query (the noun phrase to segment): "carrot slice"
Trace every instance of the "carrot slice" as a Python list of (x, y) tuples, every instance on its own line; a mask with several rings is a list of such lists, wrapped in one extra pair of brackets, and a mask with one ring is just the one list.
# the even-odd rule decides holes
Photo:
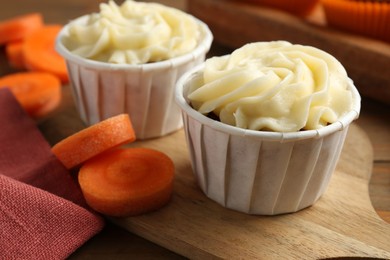
[(105, 215), (119, 217), (124, 217), (138, 215), (159, 209), (168, 203), (171, 197), (173, 187), (174, 171), (174, 165), (171, 159), (166, 155), (159, 151), (147, 148), (128, 148), (126, 149), (115, 149), (98, 156), (85, 163), (80, 169), (78, 178), (81, 189), (87, 202), (91, 208)]
[(52, 73), (60, 78), (63, 83), (68, 82), (68, 75), (65, 61), (62, 56), (57, 53), (55, 49), (55, 40), (58, 34), (62, 27), (61, 25), (45, 25), (45, 26), (35, 31), (29, 36), (25, 40), (23, 48), (23, 54), (25, 61), (26, 68), (30, 70), (37, 71), (44, 71)]
[[(42, 72), (21, 72), (17, 73), (13, 73), (0, 78), (0, 88), (4, 87), (8, 87), (15, 96), (18, 101), (28, 114), (34, 117), (38, 117), (44, 115), (54, 109), (59, 102), (58, 101), (61, 97), (61, 83), (59, 79), (50, 73)], [(48, 108), (48, 104), (52, 105)], [(42, 108), (46, 107), (46, 109)]]
[(43, 26), (43, 16), (39, 13), (30, 13), (23, 15), (19, 16), (6, 20), (0, 22), (0, 45), (5, 44), (12, 41), (18, 41), (23, 39), (30, 34)]
[(96, 124), (82, 130), (64, 139), (52, 147), (52, 151), (68, 170), (80, 165), (84, 162), (101, 153), (112, 148), (122, 145), (122, 144), (132, 142), (136, 139), (134, 131), (128, 114), (121, 114), (102, 121)]
[(59, 95), (55, 95), (49, 100), (44, 104), (36, 109), (33, 113), (35, 118), (41, 118), (48, 115), (48, 114), (54, 110), (60, 105), (62, 98), (61, 91), (58, 92), (60, 93)]
[(11, 66), (12, 67), (16, 69), (23, 69), (25, 68), (24, 63), (23, 50), (22, 52), (23, 46), (23, 41), (17, 41), (13, 42), (7, 43), (5, 50), (8, 61)]

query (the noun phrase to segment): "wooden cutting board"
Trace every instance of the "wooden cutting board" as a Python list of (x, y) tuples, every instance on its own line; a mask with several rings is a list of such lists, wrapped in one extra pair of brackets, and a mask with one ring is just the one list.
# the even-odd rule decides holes
[(327, 26), (323, 10), (319, 7), (308, 17), (300, 18), (278, 10), (246, 3), (240, 0), (189, 0), (187, 10), (192, 14), (208, 24), (214, 36), (214, 42), (233, 48), (237, 48), (248, 42), (280, 40), (286, 40), (294, 43), (315, 46), (335, 56), (347, 69), (349, 76), (353, 79), (361, 94), (379, 101), (390, 104), (390, 43), (383, 42), (334, 29)]
[(123, 219), (110, 219), (115, 223), (124, 228), (161, 246), (192, 259), (212, 259), (216, 258), (239, 259), (313, 259), (350, 256), (390, 258), (390, 225), (378, 217), (370, 202), (368, 187), (372, 165), (373, 156), (372, 147), (365, 133), (357, 126), (353, 124), (350, 128), (340, 160), (329, 187), (324, 196), (313, 206), (296, 213), (270, 217), (248, 215), (227, 209), (208, 199), (198, 187), (192, 172), (183, 131), (182, 130), (166, 137), (147, 141), (137, 142), (130, 146), (149, 147), (163, 151), (173, 159), (176, 167), (176, 175), (173, 198), (167, 206), (158, 211), (140, 216)]

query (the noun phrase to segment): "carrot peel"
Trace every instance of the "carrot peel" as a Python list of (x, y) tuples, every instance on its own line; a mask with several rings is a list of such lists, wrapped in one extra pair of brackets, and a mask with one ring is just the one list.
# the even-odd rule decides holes
[(79, 183), (85, 198), (90, 207), (99, 212), (105, 215), (116, 217), (125, 217), (137, 215), (153, 211), (162, 207), (168, 203), (171, 197), (173, 187), (174, 171), (174, 165), (171, 159), (163, 153), (153, 149), (145, 148), (129, 148), (125, 149), (118, 149), (112, 150), (95, 157), (84, 164), (80, 169), (78, 177)]
[(136, 138), (130, 119), (128, 114), (121, 114), (102, 121), (96, 124), (82, 130), (64, 139), (53, 146), (52, 151), (68, 170), (80, 165), (95, 156), (105, 151), (123, 144), (133, 142)]

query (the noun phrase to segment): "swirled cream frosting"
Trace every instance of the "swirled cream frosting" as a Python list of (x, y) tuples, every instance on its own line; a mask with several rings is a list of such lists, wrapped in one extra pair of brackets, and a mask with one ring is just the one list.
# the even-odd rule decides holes
[(99, 61), (120, 64), (143, 64), (165, 60), (188, 53), (196, 48), (198, 40), (200, 36), (199, 27), (197, 23), (193, 17), (177, 9), (155, 3), (136, 2), (131, 0), (126, 0), (119, 6), (113, 1), (100, 4), (100, 12), (88, 15), (87, 21), (70, 23), (69, 28), (69, 35), (64, 38), (63, 42), (67, 49), (73, 53), (82, 57)]
[(247, 44), (228, 55), (220, 57), (214, 57), (206, 60), (202, 75), (190, 84), (188, 98), (193, 108), (204, 114), (214, 113), (218, 116), (221, 122), (246, 129), (281, 132), (292, 132), (296, 131), (318, 129), (334, 122), (352, 109), (352, 94), (348, 88), (348, 81), (350, 81), (344, 68), (338, 60), (326, 52), (310, 46), (296, 45), (283, 41), (261, 42)]

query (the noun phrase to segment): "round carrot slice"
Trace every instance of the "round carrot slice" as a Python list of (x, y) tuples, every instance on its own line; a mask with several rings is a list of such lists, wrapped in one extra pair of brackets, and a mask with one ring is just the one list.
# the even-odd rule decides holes
[(53, 146), (52, 151), (68, 170), (80, 165), (84, 162), (101, 153), (107, 150), (135, 140), (136, 139), (134, 131), (128, 114), (121, 114), (102, 121), (96, 124), (82, 130), (64, 139)]
[[(34, 111), (33, 113), (35, 118), (40, 118), (46, 116), (60, 105), (61, 101), (61, 94), (59, 95), (55, 95), (49, 100), (44, 104), (35, 110)], [(60, 91), (59, 93), (61, 93)]]
[[(34, 117), (39, 117), (45, 115), (56, 108), (61, 98), (61, 82), (57, 77), (49, 73), (43, 72), (20, 72), (18, 73), (10, 74), (0, 78), (0, 87), (8, 87), (15, 96), (18, 101), (28, 114)], [(42, 110), (45, 106), (47, 109)]]
[(41, 28), (35, 31), (30, 35), (26, 38), (23, 47), (23, 55), (26, 68), (30, 70), (37, 71), (44, 71), (52, 73), (60, 78), (63, 83), (68, 82), (68, 76), (65, 59), (57, 53), (55, 49), (55, 40), (58, 34), (62, 27), (61, 25), (46, 25)]
[(39, 13), (31, 13), (23, 15), (14, 17), (10, 19), (1, 21), (0, 24), (0, 45), (13, 41), (18, 41), (23, 39), (30, 34), (43, 26), (43, 16)]
[(128, 148), (126, 149), (115, 149), (100, 155), (85, 163), (80, 169), (78, 178), (81, 189), (87, 202), (91, 208), (105, 215), (119, 217), (124, 217), (138, 215), (159, 209), (168, 203), (171, 197), (173, 187), (174, 171), (174, 165), (171, 159), (166, 155), (159, 151), (147, 148)]

